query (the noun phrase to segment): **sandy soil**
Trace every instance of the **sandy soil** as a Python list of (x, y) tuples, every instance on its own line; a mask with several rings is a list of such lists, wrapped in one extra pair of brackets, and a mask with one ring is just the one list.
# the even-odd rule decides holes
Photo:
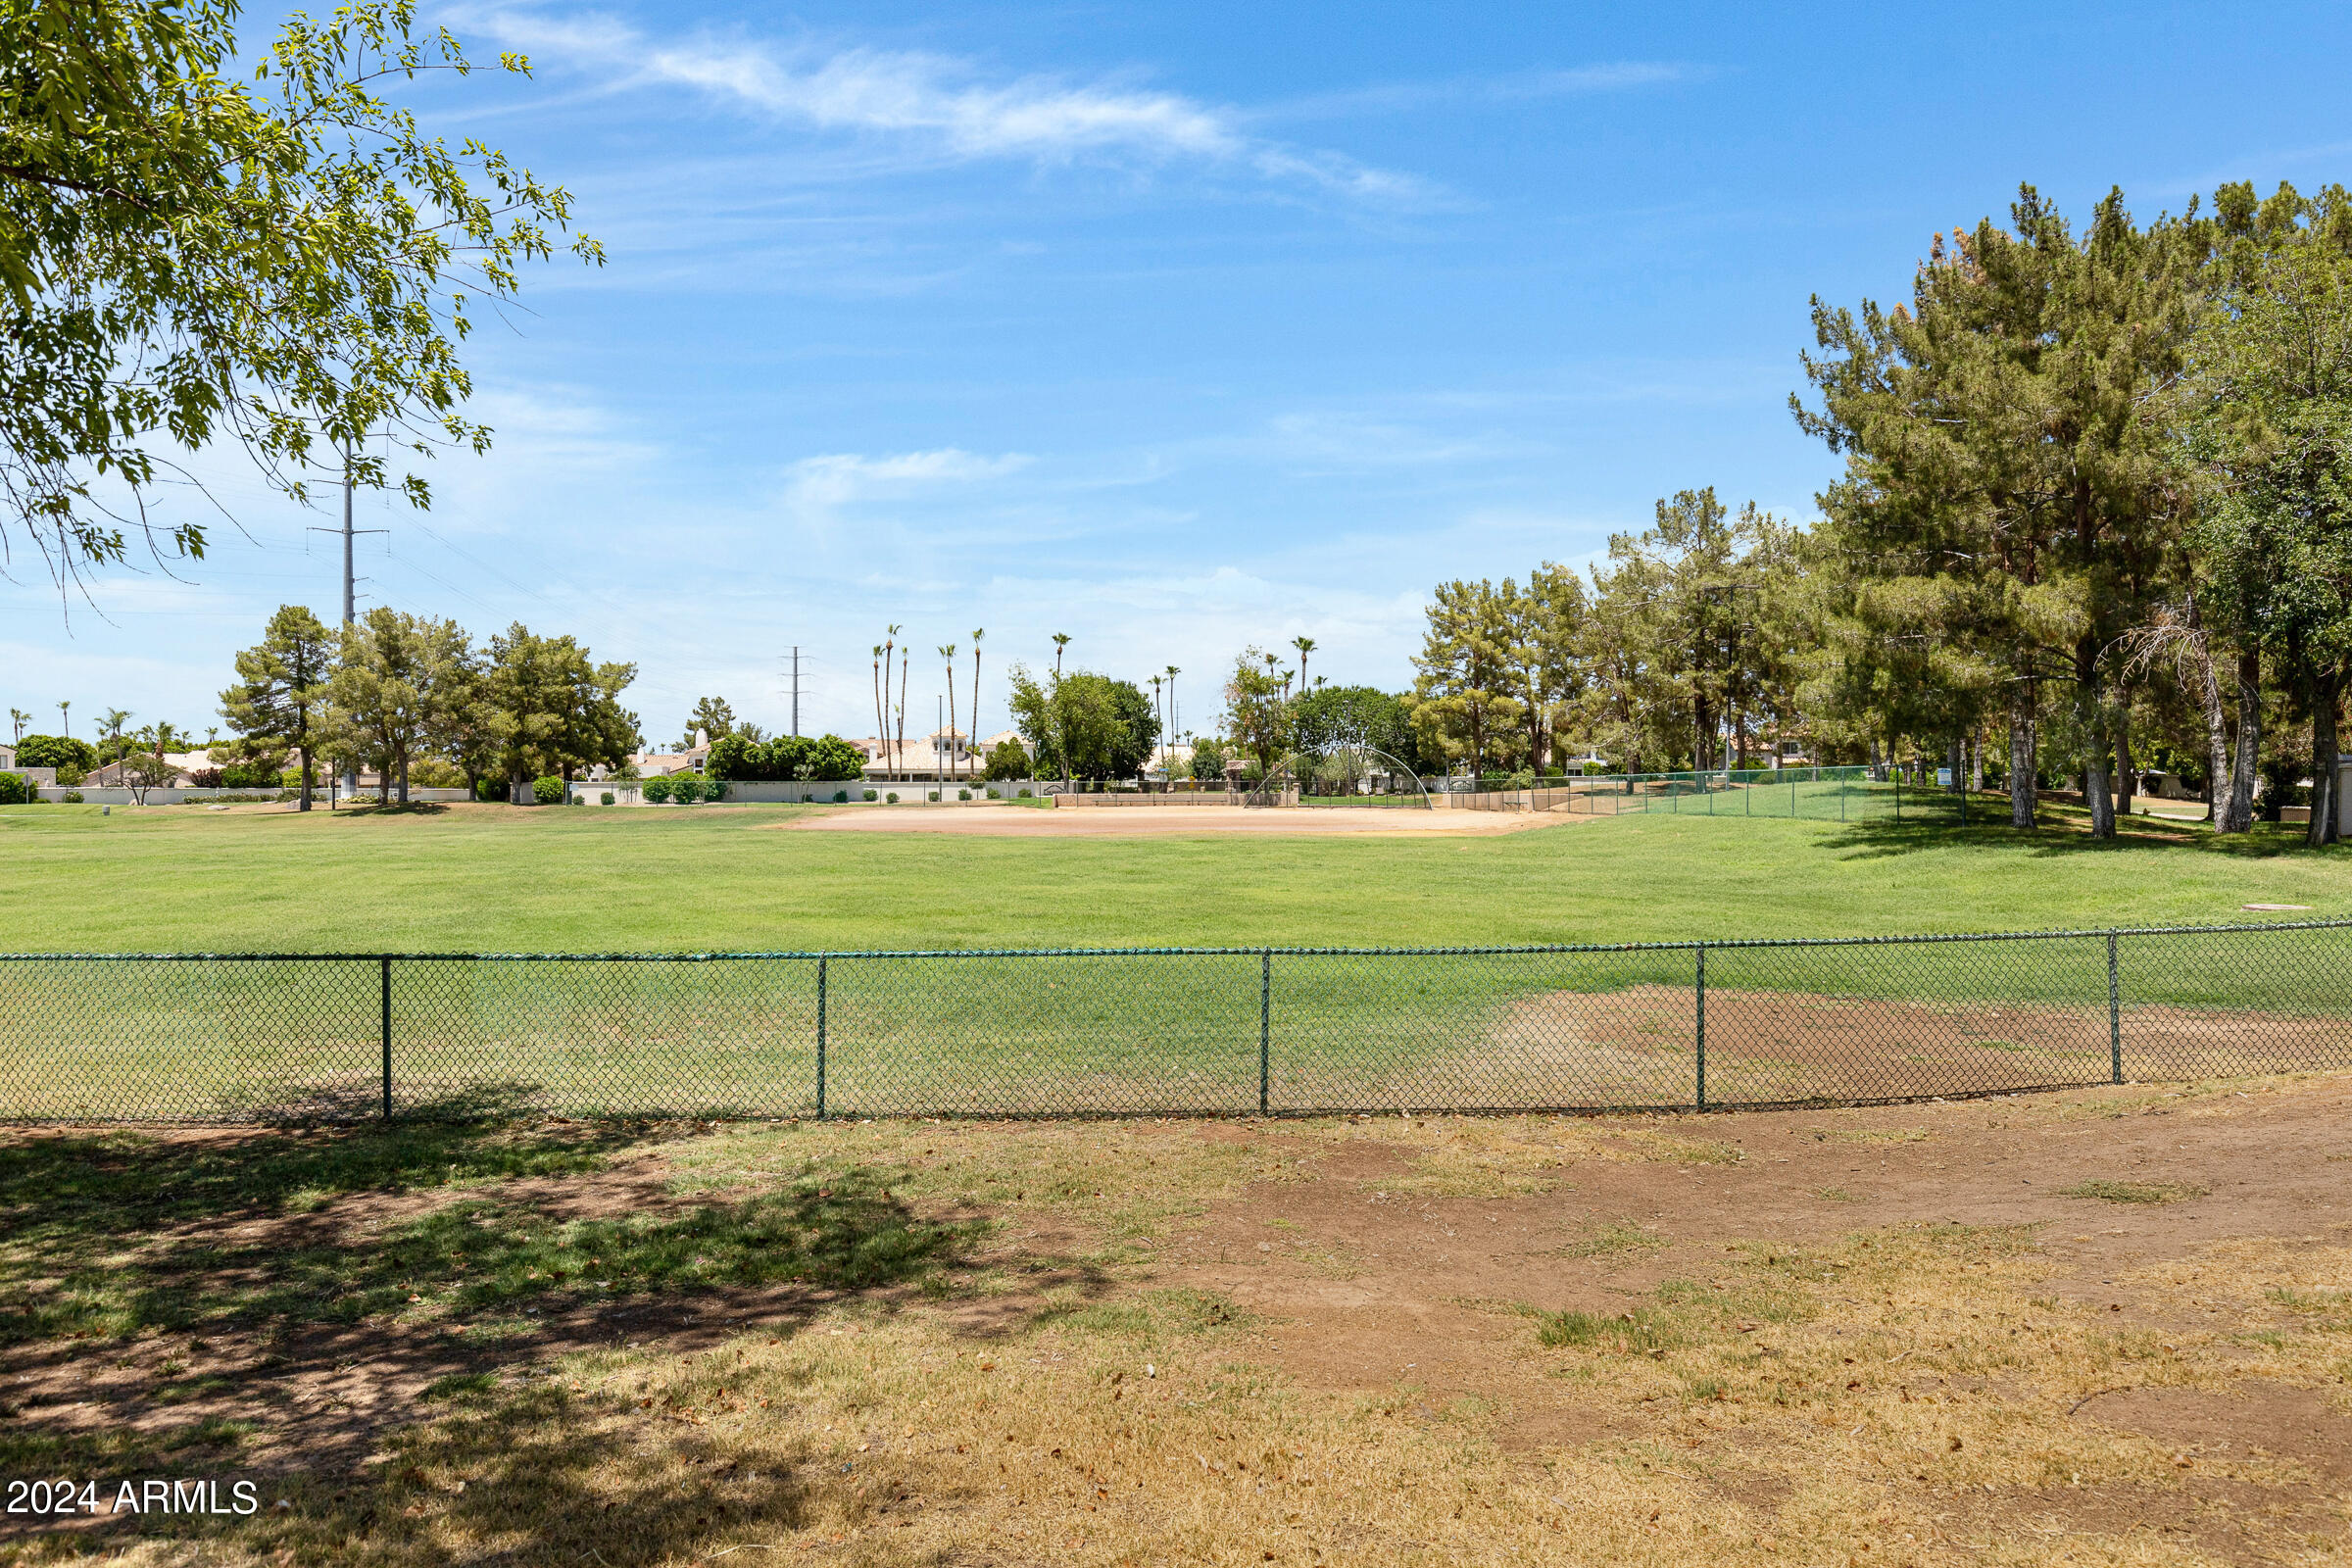
[(1264, 835), (1289, 836), (1474, 836), (1511, 833), (1594, 819), (1562, 814), (1368, 808), (1253, 808), (1216, 806), (1154, 808), (1038, 808), (973, 805), (949, 808), (841, 808), (776, 825), (778, 830), (910, 833), (1044, 838)]

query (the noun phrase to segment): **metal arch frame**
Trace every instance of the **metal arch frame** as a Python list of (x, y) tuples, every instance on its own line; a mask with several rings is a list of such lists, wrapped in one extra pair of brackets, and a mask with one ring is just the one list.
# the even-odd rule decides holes
[(1404, 766), (1400, 760), (1356, 735), (1340, 737), (1334, 744), (1308, 754), (1314, 756), (1324, 756), (1338, 750), (1348, 749), (1362, 752), (1389, 763), (1393, 774), (1410, 778), (1414, 783), (1420, 798), (1418, 809), (1434, 809), (1434, 804), (1417, 771)]

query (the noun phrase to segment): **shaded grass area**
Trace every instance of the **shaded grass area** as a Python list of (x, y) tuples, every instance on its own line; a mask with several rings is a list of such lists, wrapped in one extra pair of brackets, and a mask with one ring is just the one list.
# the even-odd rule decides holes
[(416, 814), (250, 814), (55, 808), (0, 820), (16, 914), (9, 946), (50, 951), (524, 951), (1222, 945), (1457, 945), (2002, 929), (2240, 919), (2242, 902), (2310, 903), (2318, 915), (2352, 912), (2352, 849), (2305, 850), (2291, 831), (2218, 840), (2198, 829), (2132, 818), (2113, 844), (2086, 839), (2072, 809), (2053, 810), (2041, 831), (1930, 821), (1838, 823), (1654, 814), (1485, 839), (995, 839), (775, 831), (811, 808), (744, 807), (627, 812), (466, 807)]
[[(808, 1173), (780, 1189), (734, 1200), (597, 1217), (551, 1216), (536, 1199), (472, 1194), (522, 1179), (581, 1176), (602, 1170), (608, 1154), (646, 1136), (623, 1124), (524, 1129), (480, 1121), (321, 1133), (267, 1133), (201, 1147), (121, 1133), (46, 1135), (0, 1147), (0, 1345), (63, 1337), (122, 1338), (145, 1333), (412, 1319), (518, 1306), (564, 1291), (607, 1296), (797, 1283), (852, 1291), (929, 1275), (959, 1257), (978, 1234), (977, 1221), (918, 1220), (887, 1191), (888, 1172), (862, 1168)], [(411, 1197), (457, 1189), (421, 1212), (360, 1228), (326, 1212), (353, 1195)]]

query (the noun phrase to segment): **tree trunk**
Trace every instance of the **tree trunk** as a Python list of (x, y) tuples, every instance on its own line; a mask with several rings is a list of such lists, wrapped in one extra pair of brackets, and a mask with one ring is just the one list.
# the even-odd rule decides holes
[(2236, 662), (2238, 717), (2235, 752), (2229, 770), (2228, 810), (2216, 830), (2227, 833), (2248, 832), (2253, 819), (2254, 798), (2262, 727), (2261, 710), (2261, 659), (2258, 647), (2241, 648)]
[(399, 762), (398, 802), (404, 807), (410, 804), (409, 783), (409, 767), (408, 760), (404, 756)]
[[(2208, 747), (2206, 787), (2203, 791), (2216, 833), (2245, 832), (2244, 822), (2229, 823), (2225, 780), (2230, 772), (2230, 743), (2226, 712), (2209, 641), (2200, 628), (2188, 656), (2188, 672), (2192, 675), (2207, 733)], [(2189, 607), (2192, 627), (2197, 625), (2197, 613), (2193, 599)]]
[(301, 780), (298, 810), (305, 811), (313, 810), (313, 799), (315, 786), (314, 775), (315, 766), (312, 753), (307, 745), (298, 748)]
[(2096, 666), (2097, 645), (2086, 638), (2076, 650), (2076, 693), (2078, 714), (2088, 743), (2083, 789), (2091, 819), (2090, 830), (2093, 839), (2111, 839), (2115, 832), (2114, 803), (2112, 798), (2109, 750), (2112, 726)]
[(2130, 744), (2129, 713), (2126, 710), (2119, 711), (2116, 720), (2117, 814), (2125, 819), (2130, 816), (2135, 790), (2135, 768)]
[(2034, 684), (2029, 680), (2018, 680), (2013, 687), (2009, 724), (2009, 788), (2013, 826), (2029, 830), (2034, 826), (2038, 763)]
[(2338, 707), (2342, 682), (2341, 676), (2332, 676), (2323, 685), (2318, 685), (2313, 695), (2314, 758), (2311, 814), (2307, 843), (2313, 847), (2321, 847), (2337, 839), (2336, 799), (2338, 745)]

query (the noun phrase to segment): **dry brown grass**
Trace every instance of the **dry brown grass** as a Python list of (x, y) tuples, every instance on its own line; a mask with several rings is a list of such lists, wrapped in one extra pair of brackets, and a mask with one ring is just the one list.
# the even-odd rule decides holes
[[(1549, 1203), (1587, 1169), (1648, 1165), (1678, 1192), (1729, 1171), (1765, 1128), (1794, 1159), (1947, 1150), (1970, 1132), (1843, 1127), (1818, 1142), (1809, 1123), (1393, 1119), (1243, 1127), (886, 1124), (723, 1130), (671, 1149), (671, 1190), (716, 1201), (857, 1164), (917, 1206), (982, 1206), (997, 1217), (988, 1253), (942, 1295), (844, 1300), (791, 1332), (749, 1332), (683, 1355), (657, 1346), (578, 1351), (447, 1389), (431, 1417), (387, 1435), (362, 1477), (291, 1480), (288, 1510), (201, 1539), (204, 1561), (436, 1565), (511, 1555), (528, 1563), (1193, 1564), (1930, 1565), (2106, 1564), (2121, 1568), (2343, 1561), (2345, 1477), (2248, 1444), (2165, 1438), (2101, 1419), (2101, 1400), (2284, 1390), (2352, 1415), (2352, 1246), (2314, 1237), (2253, 1236), (2201, 1243), (2089, 1285), (2035, 1224), (1832, 1223), (1787, 1239), (1707, 1237), (1626, 1218), (1580, 1221), (1550, 1255), (1603, 1271), (1617, 1305), (1503, 1316), (1515, 1393), (1506, 1400), (1442, 1396), (1413, 1384), (1344, 1389), (1276, 1370), (1279, 1324), (1215, 1292), (1166, 1287), (1153, 1266), (1170, 1235), (1254, 1193), (1267, 1204), (1246, 1233), (1322, 1279), (1354, 1280), (1374, 1264), (1278, 1213), (1299, 1182), (1466, 1203)], [(2200, 1108), (2230, 1116), (2292, 1087), (2124, 1096), (2119, 1115)], [(2021, 1102), (1970, 1112), (1994, 1128), (2038, 1121), (2071, 1146), (2087, 1113)], [(1586, 1413), (1584, 1437), (1529, 1444), (1512, 1425), (1537, 1409)], [(198, 1541), (140, 1543), (129, 1563), (193, 1559)], [(101, 1544), (86, 1537), (14, 1548), (36, 1560)], [(1039, 1290), (1024, 1259), (1087, 1263)], [(1348, 1159), (1390, 1162), (1341, 1179), (1323, 1173)], [(2222, 1514), (2251, 1546), (2216, 1544)]]

